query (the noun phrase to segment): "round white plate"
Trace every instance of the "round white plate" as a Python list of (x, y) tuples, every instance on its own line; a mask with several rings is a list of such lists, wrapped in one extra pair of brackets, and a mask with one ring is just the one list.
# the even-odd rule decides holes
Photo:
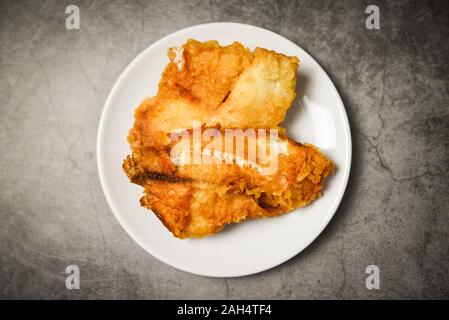
[[(100, 120), (97, 144), (97, 155), (99, 175), (106, 198), (114, 214), (127, 233), (144, 249), (158, 259), (176, 268), (199, 275), (219, 277), (228, 277), (248, 275), (272, 268), (295, 256), (310, 244), (323, 230), (334, 214), (345, 191), (350, 170), (351, 156), (351, 136), (346, 113), (340, 97), (330, 78), (314, 59), (297, 45), (279, 35), (264, 29), (249, 25), (233, 23), (212, 23), (190, 27), (174, 33), (154, 43), (136, 57), (117, 80), (107, 100)], [(131, 183), (122, 170), (122, 161), (131, 151), (126, 139), (129, 129), (133, 126), (133, 111), (145, 97), (155, 95), (161, 74), (168, 61), (167, 51), (170, 47), (182, 45), (189, 37), (204, 41), (214, 39), (225, 45), (237, 40), (252, 50), (259, 46), (292, 56), (298, 56), (301, 60), (298, 75), (297, 98), (288, 113), (284, 123), (291, 138), (316, 145), (336, 164), (336, 172), (328, 179), (322, 196), (310, 205), (279, 217), (248, 221), (227, 227), (220, 233), (200, 239), (177, 240), (163, 225), (156, 216), (139, 204), (142, 188)]]

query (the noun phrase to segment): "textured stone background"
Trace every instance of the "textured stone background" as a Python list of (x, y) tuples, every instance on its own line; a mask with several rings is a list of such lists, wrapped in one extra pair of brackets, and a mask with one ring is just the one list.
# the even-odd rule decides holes
[[(0, 185), (0, 296), (4, 298), (268, 298), (449, 298), (449, 195), (448, 180), (449, 158), (449, 7), (447, 1), (300, 1), (161, 1), (0, 1)], [(192, 275), (171, 268), (146, 253), (131, 240), (115, 219), (104, 198), (97, 175), (95, 153), (96, 130), (105, 99), (120, 73), (135, 56), (154, 41), (181, 28), (210, 21), (230, 21), (248, 23), (272, 30), (294, 41), (313, 55), (328, 72), (342, 95), (350, 120), (353, 138), (353, 166), (348, 188), (338, 212), (324, 233), (303, 253), (273, 270), (242, 278), (216, 279)], [(365, 30), (365, 7), (373, 2), (381, 9), (381, 31)], [(65, 29), (65, 6), (74, 3), (81, 8), (81, 28), (78, 32)], [(76, 263), (81, 268), (81, 290), (68, 291), (65, 287), (65, 266)], [(381, 268), (381, 290), (368, 291), (365, 287), (365, 267), (375, 263)]]

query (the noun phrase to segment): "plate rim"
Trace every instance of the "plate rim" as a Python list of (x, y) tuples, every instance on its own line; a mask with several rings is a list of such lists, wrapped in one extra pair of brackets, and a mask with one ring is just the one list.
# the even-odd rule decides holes
[[(308, 247), (317, 239), (327, 226), (334, 216), (341, 202), (346, 191), (352, 165), (352, 139), (349, 120), (347, 115), (345, 106), (337, 89), (334, 83), (325, 70), (315, 59), (311, 54), (295, 43), (281, 35), (267, 29), (261, 27), (248, 24), (232, 22), (210, 22), (196, 25), (184, 28), (171, 33), (152, 43), (139, 53), (123, 70), (115, 82), (104, 104), (101, 114), (98, 126), (96, 144), (97, 169), (101, 187), (107, 201), (109, 207), (120, 225), (132, 240), (138, 244), (143, 250), (160, 261), (170, 266), (182, 271), (197, 275), (215, 278), (223, 278), (240, 277), (260, 273), (269, 270), (282, 264), (296, 256)], [(346, 161), (342, 178), (343, 183), (329, 210), (326, 218), (320, 227), (316, 229), (313, 236), (310, 241), (303, 243), (299, 248), (295, 248), (294, 253), (281, 260), (253, 271), (248, 271), (239, 273), (220, 275), (196, 271), (178, 264), (149, 250), (142, 239), (135, 233), (126, 221), (122, 218), (114, 204), (113, 198), (110, 191), (105, 182), (105, 170), (103, 164), (104, 155), (101, 146), (101, 141), (103, 140), (105, 123), (110, 110), (109, 106), (116, 95), (118, 88), (137, 63), (144, 58), (148, 51), (162, 42), (178, 36), (179, 34), (207, 27), (212, 25), (217, 26), (233, 25), (239, 27), (259, 29), (259, 31), (266, 32), (281, 38), (304, 51), (317, 65), (331, 84), (332, 93), (336, 98), (341, 107), (338, 108), (338, 112), (343, 121), (344, 135), (347, 146), (345, 157)]]

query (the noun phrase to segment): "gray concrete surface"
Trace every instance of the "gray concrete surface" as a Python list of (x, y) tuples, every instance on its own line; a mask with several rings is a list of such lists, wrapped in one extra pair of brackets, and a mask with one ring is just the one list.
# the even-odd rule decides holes
[[(448, 180), (449, 158), (449, 33), (449, 7), (447, 2), (367, 1), (193, 1), (0, 1), (0, 185), (0, 298), (64, 298), (153, 298), (158, 299), (181, 298), (276, 298), (283, 299), (306, 298), (449, 298), (449, 195)], [(230, 21), (248, 23), (272, 30), (294, 41), (313, 55), (328, 72), (342, 95), (351, 123), (354, 147), (353, 166), (348, 188), (338, 212), (324, 233), (305, 251), (288, 262), (272, 270), (244, 278), (218, 279), (196, 276), (173, 269), (150, 256), (131, 240), (115, 219), (104, 198), (97, 175), (95, 151), (96, 130), (105, 99), (120, 73), (137, 54), (159, 38), (184, 27), (211, 21)], [(81, 9), (81, 30), (68, 32), (65, 27), (65, 6), (74, 3)], [(381, 8), (381, 29), (373, 32), (365, 28), (365, 7), (373, 2)], [(365, 267), (371, 264), (379, 265), (381, 275), (381, 289), (369, 291), (365, 288)], [(65, 266), (77, 264), (81, 271), (81, 289), (69, 291), (65, 286)]]

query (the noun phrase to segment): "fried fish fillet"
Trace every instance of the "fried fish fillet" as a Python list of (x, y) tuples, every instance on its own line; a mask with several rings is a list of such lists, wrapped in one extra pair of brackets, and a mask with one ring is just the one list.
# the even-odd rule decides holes
[[(248, 165), (235, 161), (231, 164), (189, 164), (173, 166), (173, 162), (167, 151), (162, 151), (158, 156), (158, 161), (149, 163), (146, 168), (144, 162), (140, 161), (141, 153), (137, 159), (130, 156), (124, 161), (124, 167), (131, 181), (145, 187), (145, 194), (141, 201), (142, 206), (152, 209), (174, 235), (181, 238), (201, 236), (219, 231), (227, 224), (243, 221), (247, 218), (254, 218), (274, 216), (305, 205), (319, 196), (323, 183), (323, 179), (334, 170), (331, 161), (327, 159), (313, 146), (299, 144), (287, 139), (281, 139), (286, 146), (284, 153), (279, 155), (277, 169), (274, 174), (264, 174), (262, 165)], [(148, 159), (147, 154), (142, 157)], [(157, 168), (153, 166), (157, 162)]]
[[(141, 205), (153, 211), (170, 231), (178, 238), (199, 237), (220, 231), (227, 224), (240, 222), (246, 219), (275, 216), (307, 204), (319, 196), (323, 186), (323, 179), (333, 171), (333, 164), (313, 146), (300, 144), (289, 139), (278, 125), (282, 122), (295, 96), (296, 70), (299, 62), (296, 57), (289, 57), (261, 48), (256, 49), (252, 52), (236, 42), (228, 46), (221, 46), (215, 41), (201, 42), (190, 40), (182, 47), (182, 58), (174, 48), (169, 51), (170, 60), (160, 80), (158, 94), (154, 97), (145, 99), (135, 111), (135, 122), (128, 138), (133, 153), (124, 160), (123, 168), (131, 181), (144, 187), (144, 194), (141, 200)], [(174, 132), (198, 129), (202, 132), (208, 128), (215, 128), (222, 131), (228, 128), (246, 128), (281, 129), (281, 136), (278, 141), (285, 149), (277, 156), (276, 169), (266, 174), (266, 164), (241, 162), (232, 152), (226, 156), (233, 158), (228, 164), (221, 161), (195, 164), (176, 161), (171, 155), (181, 144), (171, 138)], [(182, 147), (192, 153), (192, 145)], [(205, 148), (201, 146), (202, 157)]]
[(145, 99), (136, 110), (135, 115), (136, 122), (131, 130), (129, 140), (132, 147), (139, 145), (152, 146), (159, 148), (169, 143), (167, 133), (182, 129), (192, 128), (195, 123), (204, 124), (208, 126), (221, 125), (221, 127), (250, 128), (275, 128), (283, 119), (295, 96), (296, 71), (299, 62), (296, 57), (288, 57), (259, 47), (252, 53), (240, 44), (235, 42), (231, 45), (222, 47), (214, 40), (203, 43), (190, 39), (183, 47), (183, 67), (179, 69), (173, 48), (169, 53), (170, 62), (167, 66), (160, 81), (158, 94), (154, 97)]

